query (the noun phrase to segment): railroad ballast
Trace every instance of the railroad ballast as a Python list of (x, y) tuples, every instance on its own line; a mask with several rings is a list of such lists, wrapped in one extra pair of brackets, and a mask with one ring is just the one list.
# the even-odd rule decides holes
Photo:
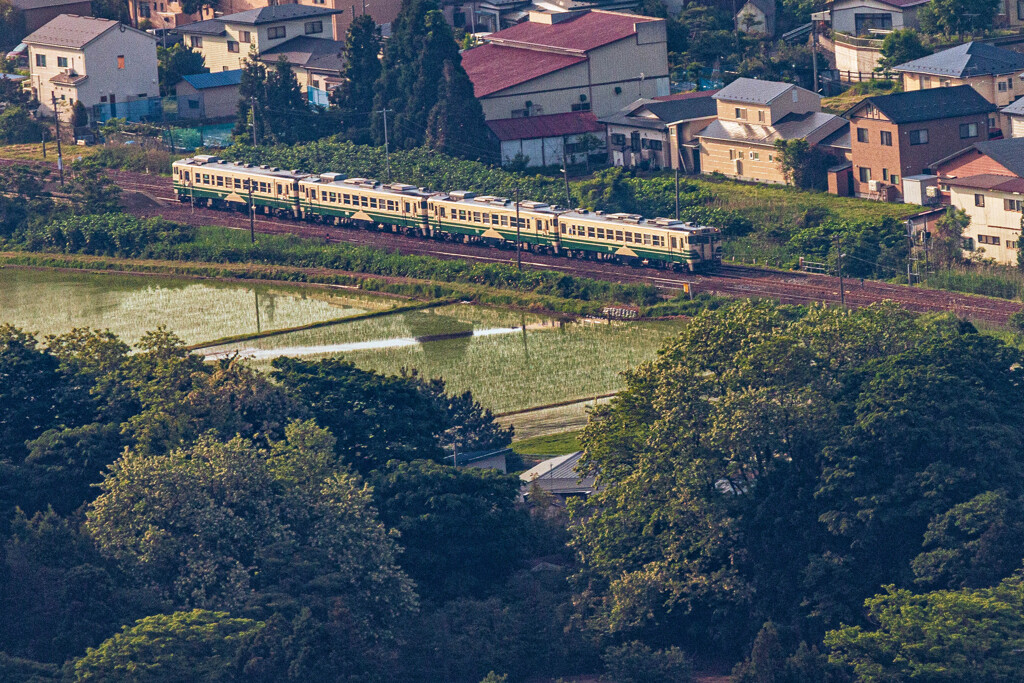
[(311, 174), (265, 166), (224, 161), (214, 156), (202, 155), (173, 162), (172, 172), (175, 194), (180, 201), (202, 202), (212, 208), (241, 209), (250, 206), (265, 213), (332, 225), (383, 226), (423, 236), (495, 244), (519, 243), (528, 249), (572, 256), (695, 269), (712, 268), (721, 262), (721, 229), (662, 218), (646, 219), (639, 215), (563, 208), (534, 201), (509, 199), (459, 190), (440, 192), (401, 183), (386, 183), (364, 178), (348, 178), (336, 173)]

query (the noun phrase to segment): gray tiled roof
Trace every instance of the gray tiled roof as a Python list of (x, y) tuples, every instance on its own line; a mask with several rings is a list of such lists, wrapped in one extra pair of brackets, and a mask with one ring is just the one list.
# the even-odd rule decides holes
[(894, 69), (898, 71), (964, 78), (982, 75), (1005, 74), (1024, 70), (1024, 54), (1007, 49), (972, 41), (925, 57), (898, 65)]
[(813, 144), (848, 125), (847, 121), (841, 117), (821, 112), (812, 112), (803, 114), (789, 114), (782, 118), (777, 124), (770, 126), (729, 121), (716, 120), (697, 134), (697, 137), (768, 145), (772, 145), (777, 140), (806, 139)]
[[(83, 47), (107, 31), (120, 25), (118, 21), (68, 14), (61, 14), (25, 38), (23, 43), (78, 49)], [(145, 35), (149, 35), (125, 26), (123, 30), (130, 30)]]
[(333, 15), (343, 11), (327, 7), (315, 7), (306, 5), (288, 4), (286, 5), (275, 5), (249, 10), (189, 24), (181, 27), (180, 32), (187, 34), (216, 35), (224, 34), (224, 24), (262, 25), (277, 22)]
[(738, 78), (721, 90), (713, 97), (716, 99), (766, 105), (796, 86), (786, 83), (746, 78)]
[(850, 109), (846, 114), (848, 116), (869, 105), (873, 105), (894, 123), (901, 124), (965, 116), (995, 111), (996, 107), (988, 101), (969, 85), (962, 86), (930, 88), (867, 98)]
[(283, 57), (291, 64), (305, 68), (339, 72), (343, 70), (345, 63), (344, 52), (345, 46), (344, 42), (305, 36), (299, 36), (260, 53), (260, 60), (271, 65)]
[(1024, 116), (1024, 96), (1016, 100), (1012, 103), (1001, 110), (1002, 113), (1010, 115), (1017, 115)]
[[(660, 130), (664, 129), (666, 125), (678, 122), (715, 116), (717, 112), (717, 104), (710, 94), (703, 97), (696, 97), (681, 99), (654, 99), (640, 98), (616, 113), (600, 119), (602, 123)], [(643, 116), (645, 111), (653, 116)]]

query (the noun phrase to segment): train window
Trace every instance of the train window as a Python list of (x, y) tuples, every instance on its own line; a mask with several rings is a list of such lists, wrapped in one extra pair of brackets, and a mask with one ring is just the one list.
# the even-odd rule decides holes
[(441, 206), (443, 207), (438, 207), (440, 217), (444, 218), (445, 216), (446, 218), (446, 212), (445, 207)]
[(202, 176), (202, 183), (205, 184), (209, 184), (209, 175), (204, 173)]
[(482, 213), (482, 221), (485, 225), (489, 225), (490, 223), (490, 215), (486, 213)]
[(619, 230), (618, 230), (616, 231), (615, 232), (615, 240), (620, 242), (623, 241), (623, 232)]
[(644, 234), (643, 237), (643, 243), (646, 245), (651, 245), (651, 236), (648, 234)]
[(310, 188), (309, 193), (310, 198), (314, 200), (317, 199), (317, 192), (315, 189), (311, 189)]
[(370, 196), (369, 200), (369, 204), (370, 208), (377, 208), (377, 202), (376, 198)]
[(405, 212), (410, 212), (411, 210), (410, 204), (407, 202), (405, 202), (404, 205), (405, 208), (404, 209)]
[(422, 209), (426, 209), (428, 205), (426, 198), (420, 201), (420, 206)]
[(185, 181), (189, 181), (190, 179), (190, 175), (188, 171), (183, 172), (183, 176)]
[(597, 232), (596, 236), (600, 239), (604, 239), (605, 233), (604, 229), (602, 228), (597, 228)]
[(501, 225), (507, 227), (509, 226), (509, 222), (508, 217), (509, 216), (503, 215), (501, 217)]
[[(284, 193), (283, 187), (281, 184), (277, 184), (277, 194), (279, 194), (279, 195)], [(332, 199), (333, 201), (333, 197), (332, 195)]]
[(670, 244), (673, 249), (677, 248), (677, 238), (675, 237), (671, 237), (670, 240)]
[(363, 207), (367, 207), (368, 205), (368, 198), (365, 196), (361, 196), (359, 197), (360, 201), (360, 205)]
[(471, 221), (474, 222), (480, 223), (481, 221), (481, 216), (479, 212), (472, 212), (471, 215)]
[(591, 226), (587, 226), (587, 235), (590, 237), (595, 237), (595, 228)]
[(460, 221), (466, 221), (467, 219), (467, 213), (465, 210), (461, 209), (459, 210), (458, 211), (458, 217)]

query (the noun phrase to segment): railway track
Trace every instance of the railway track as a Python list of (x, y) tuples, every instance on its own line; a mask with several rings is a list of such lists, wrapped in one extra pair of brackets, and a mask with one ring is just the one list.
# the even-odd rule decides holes
[[(521, 255), (523, 267), (551, 270), (627, 284), (649, 284), (670, 295), (680, 293), (688, 285), (695, 291), (706, 291), (728, 296), (772, 298), (788, 304), (839, 303), (843, 298), (849, 307), (858, 307), (885, 300), (892, 300), (914, 312), (952, 311), (959, 316), (1003, 325), (1010, 315), (1021, 310), (1020, 303), (966, 294), (892, 284), (870, 280), (845, 279), (845, 298), (840, 293), (838, 278), (822, 275), (773, 271), (754, 267), (724, 265), (713, 273), (693, 274), (626, 266), (605, 262), (570, 259), (524, 251)], [(343, 242), (412, 254), (495, 263), (515, 262), (515, 251), (456, 242), (409, 237), (397, 233), (330, 227), (259, 215), (255, 221), (255, 231), (268, 234), (294, 234), (331, 243)], [(156, 202), (155, 206), (130, 206), (128, 211), (143, 217), (157, 216), (194, 225), (214, 225), (249, 230), (249, 220), (246, 214), (211, 210), (180, 203), (175, 199), (170, 178), (129, 171), (108, 171), (109, 175), (123, 191), (138, 193)], [(24, 162), (0, 160), (0, 167)]]

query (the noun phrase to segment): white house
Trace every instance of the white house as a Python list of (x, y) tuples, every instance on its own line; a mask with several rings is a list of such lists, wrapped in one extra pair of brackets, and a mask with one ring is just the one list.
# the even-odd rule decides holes
[(854, 36), (869, 35), (874, 31), (886, 31), (918, 27), (917, 10), (930, 0), (834, 0), (830, 3), (829, 10), (832, 30)]
[(150, 114), (151, 98), (159, 98), (156, 40), (154, 36), (112, 20), (72, 15), (60, 15), (25, 38), (29, 57), (31, 90), (40, 103), (40, 113), (52, 115), (55, 104), (61, 117), (69, 119), (74, 102), (81, 101), (89, 111), (91, 117), (108, 118), (112, 115), (138, 119)]

